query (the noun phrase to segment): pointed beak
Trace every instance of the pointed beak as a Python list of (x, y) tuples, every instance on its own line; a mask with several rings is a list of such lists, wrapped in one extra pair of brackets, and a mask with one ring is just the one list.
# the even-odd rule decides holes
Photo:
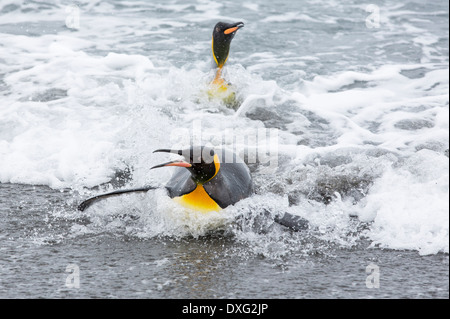
[(173, 161), (157, 165), (150, 168), (151, 169), (163, 167), (175, 166), (189, 168), (193, 165), (184, 161), (178, 160), (177, 161)]
[(154, 151), (153, 152), (153, 153), (160, 152), (172, 153), (180, 155), (182, 155), (182, 151), (180, 150), (163, 149), (162, 149), (158, 149)]
[[(188, 168), (192, 167), (192, 164), (182, 160), (174, 160), (176, 161), (172, 161), (154, 166), (149, 169), (151, 169), (163, 167), (175, 166)], [(162, 149), (158, 149), (153, 152), (153, 153), (158, 152), (164, 152), (178, 154), (178, 155), (182, 155), (182, 151), (180, 150)]]
[(225, 34), (227, 35), (234, 32), (243, 27), (244, 27), (244, 23), (240, 22), (237, 23), (233, 26), (225, 30), (224, 33)]

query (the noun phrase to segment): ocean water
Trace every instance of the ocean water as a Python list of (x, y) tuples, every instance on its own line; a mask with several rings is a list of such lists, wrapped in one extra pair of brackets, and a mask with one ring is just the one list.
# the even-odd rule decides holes
[[(0, 298), (449, 298), (449, 4), (445, 1), (301, 1), (254, 2), (106, 0), (100, 1), (51, 1), (0, 0)], [(81, 213), (76, 206), (87, 197), (115, 189), (164, 184), (170, 177), (170, 169), (148, 170), (152, 166), (168, 160), (167, 154), (152, 154), (154, 149), (183, 146), (194, 142), (235, 150), (250, 166), (256, 194), (219, 213), (201, 214), (178, 207), (161, 188), (144, 194), (130, 194), (100, 202)], [(224, 77), (236, 88), (237, 109), (230, 108), (220, 100), (207, 98), (208, 84), (212, 78), (211, 32), (217, 21), (246, 23), (233, 39)], [(303, 217), (311, 224), (308, 230), (293, 232), (273, 222), (273, 216), (282, 210)]]

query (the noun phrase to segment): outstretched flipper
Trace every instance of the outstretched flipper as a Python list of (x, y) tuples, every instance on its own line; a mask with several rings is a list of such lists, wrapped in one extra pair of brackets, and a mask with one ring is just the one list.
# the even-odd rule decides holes
[(158, 187), (143, 187), (141, 188), (131, 189), (114, 191), (109, 193), (98, 195), (88, 199), (79, 204), (78, 209), (78, 210), (83, 211), (90, 206), (95, 202), (102, 199), (127, 193), (136, 192), (146, 192), (153, 189), (155, 189)]
[(279, 212), (274, 215), (267, 209), (263, 208), (250, 214), (244, 214), (236, 216), (235, 220), (237, 227), (242, 228), (249, 229), (254, 232), (260, 234), (267, 233), (270, 229), (274, 223), (281, 225), (292, 231), (297, 232), (308, 230), (310, 227), (308, 220), (296, 215), (291, 214), (287, 212)]
[(309, 222), (305, 219), (299, 216), (293, 215), (289, 213), (285, 212), (282, 216), (279, 215), (275, 217), (274, 221), (281, 225), (282, 225), (294, 231), (298, 231), (305, 230), (309, 228)]

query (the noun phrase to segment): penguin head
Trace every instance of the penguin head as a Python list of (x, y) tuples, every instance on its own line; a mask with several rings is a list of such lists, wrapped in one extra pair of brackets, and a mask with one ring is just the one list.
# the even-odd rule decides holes
[(217, 67), (222, 68), (226, 61), (228, 57), (231, 42), (235, 35), (238, 29), (242, 28), (244, 25), (244, 23), (240, 22), (230, 24), (222, 22), (218, 22), (215, 26), (213, 31), (212, 40), (212, 51), (214, 59), (216, 63)]
[(173, 166), (184, 167), (190, 171), (192, 179), (198, 184), (202, 184), (212, 179), (218, 172), (220, 168), (220, 164), (218, 156), (212, 148), (203, 146), (197, 146), (182, 150), (162, 149), (155, 150), (154, 152), (164, 152), (177, 154), (182, 156), (184, 159), (172, 161), (151, 167), (151, 169), (155, 168)]

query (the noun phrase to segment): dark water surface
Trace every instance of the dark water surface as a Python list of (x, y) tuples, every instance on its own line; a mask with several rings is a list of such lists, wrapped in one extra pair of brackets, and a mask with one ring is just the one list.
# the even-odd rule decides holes
[[(58, 218), (48, 212), (49, 205), (64, 206), (70, 201), (71, 194), (52, 190), (46, 187), (2, 184), (1, 194), (9, 193), (8, 197), (0, 196), (1, 241), (0, 276), (0, 298), (223, 298), (257, 298), (279, 299), (302, 298), (448, 298), (449, 285), (448, 281), (449, 259), (447, 253), (421, 257), (417, 252), (367, 248), (368, 242), (361, 242), (354, 248), (344, 249), (332, 244), (312, 242), (306, 234), (296, 234), (283, 239), (305, 237), (297, 242), (306, 246), (293, 248), (291, 253), (279, 258), (269, 258), (254, 252), (248, 245), (231, 236), (212, 235), (199, 238), (172, 238), (163, 236), (149, 239), (134, 238), (116, 233), (101, 233), (70, 236), (71, 226), (90, 223), (85, 217)], [(366, 273), (366, 267), (372, 264), (379, 266), (379, 288), (367, 288), (366, 280), (370, 273)], [(72, 281), (66, 282), (73, 273), (73, 265), (79, 268), (79, 288), (71, 287)]]
[[(449, 294), (449, 3), (441, 0), (373, 1), (275, 1), (241, 2), (202, 0), (134, 1), (106, 0), (52, 1), (0, 0), (0, 298), (448, 298)], [(168, 161), (168, 155), (151, 153), (156, 149), (185, 145), (200, 136), (196, 142), (235, 150), (250, 166), (256, 194), (217, 214), (205, 215), (185, 212), (161, 190), (109, 199), (80, 212), (75, 208), (83, 199), (113, 189), (160, 185), (170, 178), (171, 169), (149, 170), (152, 166)], [(215, 71), (211, 69), (211, 32), (218, 21), (246, 23), (233, 39), (224, 77), (235, 86), (237, 111), (226, 106), (221, 99), (211, 99), (206, 92)], [(273, 216), (283, 210), (308, 220), (311, 229), (294, 233), (275, 223)], [(270, 150), (269, 163), (259, 159), (251, 162), (251, 150)]]

